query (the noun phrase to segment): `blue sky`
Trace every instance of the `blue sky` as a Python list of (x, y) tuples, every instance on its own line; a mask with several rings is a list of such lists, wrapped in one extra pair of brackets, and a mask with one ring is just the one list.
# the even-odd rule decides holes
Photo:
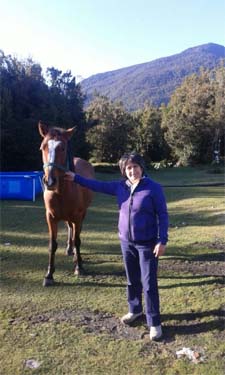
[(179, 53), (185, 49), (210, 42), (225, 45), (225, 0), (219, 0), (166, 0), (48, 0), (0, 0), (1, 19), (0, 24), (0, 48), (7, 54), (17, 55), (18, 58), (32, 57), (35, 61), (39, 62), (44, 69), (52, 66), (63, 71), (71, 70), (73, 75), (87, 77), (94, 74), (117, 69)]

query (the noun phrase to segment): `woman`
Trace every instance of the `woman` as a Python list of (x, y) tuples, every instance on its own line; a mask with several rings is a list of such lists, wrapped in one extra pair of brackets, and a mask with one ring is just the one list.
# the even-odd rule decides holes
[(119, 221), (118, 225), (121, 247), (127, 280), (127, 295), (129, 308), (129, 312), (120, 319), (124, 324), (130, 324), (143, 314), (142, 299), (142, 289), (144, 293), (145, 309), (147, 323), (150, 329), (150, 340), (159, 340), (162, 336), (162, 332), (160, 316), (159, 299), (157, 276), (158, 257), (164, 254), (168, 237), (168, 216), (166, 202), (161, 186), (149, 178), (145, 176), (145, 171), (144, 162), (141, 156), (135, 153), (123, 155), (119, 162), (120, 171), (124, 179), (120, 181), (104, 182), (84, 178), (72, 172), (67, 172), (65, 178), (88, 188), (94, 191), (117, 196), (117, 200), (119, 209)]

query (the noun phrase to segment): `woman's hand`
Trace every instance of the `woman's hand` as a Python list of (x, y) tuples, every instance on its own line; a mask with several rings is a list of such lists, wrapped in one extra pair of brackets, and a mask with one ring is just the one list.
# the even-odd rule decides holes
[(73, 182), (74, 181), (75, 173), (74, 173), (70, 171), (68, 171), (67, 173), (66, 171), (64, 178), (66, 181), (70, 181)]
[(153, 252), (155, 255), (155, 257), (160, 257), (158, 256), (164, 255), (166, 247), (166, 245), (161, 245), (163, 244), (160, 243), (156, 244), (156, 245), (153, 251)]

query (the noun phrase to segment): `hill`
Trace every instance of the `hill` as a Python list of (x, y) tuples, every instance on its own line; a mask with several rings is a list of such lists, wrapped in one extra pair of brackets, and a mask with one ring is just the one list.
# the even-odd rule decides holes
[(167, 104), (171, 95), (177, 87), (181, 84), (185, 77), (194, 73), (198, 73), (201, 67), (211, 69), (218, 65), (221, 59), (225, 57), (225, 47), (214, 43), (210, 43), (190, 48), (178, 54), (167, 57), (161, 58), (148, 62), (94, 75), (82, 81), (81, 86), (83, 92), (86, 96), (86, 105), (91, 102), (95, 92), (108, 97), (114, 101), (122, 101), (127, 110), (132, 111), (142, 107), (146, 101), (151, 102), (153, 105), (158, 106), (163, 103)]

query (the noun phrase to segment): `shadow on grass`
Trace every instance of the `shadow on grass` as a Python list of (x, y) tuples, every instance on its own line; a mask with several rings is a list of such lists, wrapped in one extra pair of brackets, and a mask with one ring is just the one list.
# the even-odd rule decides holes
[(43, 291), (52, 291), (54, 298), (54, 289), (66, 288), (70, 290), (70, 292), (75, 288), (80, 290), (88, 288), (93, 288), (93, 290), (97, 288), (101, 289), (116, 288), (124, 288), (125, 286), (124, 281), (126, 280), (123, 278), (118, 276), (118, 281), (122, 282), (104, 282), (102, 278), (96, 279), (90, 279), (90, 275), (85, 275), (77, 277), (71, 272), (70, 278), (74, 278), (72, 282), (62, 280), (68, 279), (68, 275), (60, 275), (54, 274), (54, 284), (47, 287), (43, 287), (44, 271), (39, 280), (34, 280), (26, 278), (26, 280), (22, 277), (15, 274), (12, 276), (8, 275), (1, 275), (1, 289), (3, 293), (4, 287), (12, 291), (20, 289), (20, 295), (24, 294), (26, 296), (33, 293), (41, 287)]
[(213, 215), (211, 214), (207, 214), (204, 210), (196, 212), (198, 213), (191, 212), (193, 213), (188, 213), (182, 210), (178, 213), (176, 209), (172, 210), (170, 209), (169, 213), (170, 219), (170, 227), (175, 228), (178, 230), (182, 228), (184, 228), (188, 226), (202, 226), (206, 227), (215, 226), (215, 222), (217, 226), (224, 225), (224, 214), (221, 209), (216, 212), (215, 211)]
[[(33, 251), (13, 251), (6, 247), (4, 253), (2, 250), (1, 257), (1, 263), (2, 271), (19, 271), (19, 272), (23, 271), (42, 270), (47, 269), (49, 256), (47, 245), (46, 247), (46, 252), (41, 252)], [(108, 260), (107, 256), (114, 256), (118, 257), (119, 262), (122, 256), (116, 246), (116, 251), (113, 251), (111, 246), (110, 252), (105, 252), (105, 247), (106, 246), (102, 245), (102, 252), (83, 252), (81, 247), (81, 254), (83, 261), (83, 266), (87, 269), (90, 274), (95, 275), (99, 274), (99, 272), (103, 275), (104, 273), (98, 270), (98, 265), (103, 264), (103, 270), (106, 269), (105, 275), (114, 273), (110, 271), (111, 270), (107, 271), (112, 263), (117, 264), (116, 260)], [(72, 270), (73, 266), (73, 256), (67, 256), (65, 253), (65, 248), (59, 248), (56, 252), (55, 259), (56, 273), (58, 269), (59, 270)], [(95, 256), (99, 254), (104, 254), (105, 256), (104, 260), (100, 260)], [(97, 271), (92, 271), (91, 268), (93, 267), (97, 267)]]
[(220, 262), (224, 262), (225, 260), (225, 253), (223, 252), (219, 252), (221, 253), (207, 254), (200, 254), (196, 256), (191, 257), (190, 261), (200, 262), (198, 261), (214, 262), (212, 261)]
[(222, 307), (221, 309), (217, 309), (206, 311), (194, 312), (188, 313), (168, 314), (162, 314), (161, 316), (163, 321), (174, 320), (187, 321), (191, 321), (199, 319), (206, 317), (221, 317), (225, 318), (225, 311)]
[(166, 197), (168, 203), (176, 202), (180, 200), (194, 198), (192, 199), (199, 198), (207, 198), (210, 196), (223, 199), (224, 195), (224, 188), (223, 186), (221, 187), (192, 187), (172, 188), (164, 188), (164, 190)]
[[(191, 335), (213, 331), (215, 330), (222, 331), (225, 329), (225, 311), (221, 308), (222, 309), (205, 311), (194, 313), (170, 314), (162, 314), (162, 321), (164, 322), (172, 320), (184, 321), (187, 324), (180, 324), (180, 323), (172, 325), (165, 324), (163, 329), (164, 333), (164, 339), (170, 339), (177, 335)], [(199, 322), (199, 320), (203, 318), (207, 318), (207, 316), (210, 320), (206, 322)]]
[[(207, 243), (198, 243), (198, 248), (195, 248), (191, 245), (188, 246), (188, 253), (185, 246), (183, 248), (181, 247), (174, 247), (170, 250), (169, 246), (165, 256), (159, 260), (163, 263), (165, 262), (169, 262), (178, 260), (178, 261), (190, 263), (193, 262), (221, 262), (225, 261), (225, 253), (217, 250), (220, 250), (220, 246), (218, 246), (214, 245), (214, 248), (210, 254), (209, 253), (197, 254), (190, 253), (190, 251), (197, 251), (207, 249), (212, 249), (212, 243), (207, 242)], [(225, 247), (225, 243), (223, 246)]]
[(195, 323), (187, 325), (180, 325), (180, 324), (172, 326), (173, 325), (165, 325), (163, 329), (164, 337), (165, 341), (170, 341), (171, 339), (175, 339), (175, 336), (180, 335), (193, 335), (217, 330), (222, 332), (224, 329), (224, 321), (220, 319), (215, 319), (217, 320), (212, 320), (208, 322), (199, 323)]
[[(224, 281), (223, 278), (222, 278), (218, 276), (218, 277), (213, 280), (204, 280), (197, 282), (180, 283), (180, 282), (176, 284), (161, 286), (159, 286), (159, 289), (168, 289), (188, 287), (196, 287), (216, 284), (219, 285), (224, 285)], [(195, 276), (193, 276), (192, 279), (193, 281), (195, 278)], [(173, 277), (170, 277), (170, 279), (173, 279)], [(200, 276), (203, 278), (204, 278), (204, 276)], [(207, 275), (206, 277), (208, 277)]]
[(70, 287), (75, 288), (73, 287), (80, 288), (87, 288), (85, 287), (92, 288), (96, 288), (96, 287), (101, 289), (104, 288), (124, 288), (124, 284), (122, 282), (120, 283), (109, 283), (103, 282), (83, 281), (78, 283), (60, 282), (55, 281), (54, 287)]

